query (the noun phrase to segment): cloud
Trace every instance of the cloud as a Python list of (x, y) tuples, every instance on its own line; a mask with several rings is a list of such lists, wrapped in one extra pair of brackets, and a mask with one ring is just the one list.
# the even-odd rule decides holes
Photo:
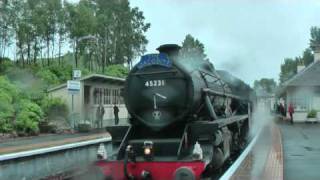
[(320, 3), (315, 0), (300, 1), (296, 0), (273, 0), (269, 1), (255, 0), (216, 0), (212, 1), (204, 0), (197, 1), (193, 0), (186, 1), (176, 0), (155, 0), (151, 1), (135, 0), (129, 1), (133, 6), (137, 6), (143, 11), (147, 21), (152, 25), (147, 34), (149, 41), (147, 48), (148, 52), (155, 52), (155, 48), (161, 44), (166, 43), (176, 43), (180, 44), (183, 40), (186, 34), (190, 33), (205, 44), (206, 52), (208, 56), (217, 68), (233, 71), (235, 75), (252, 84), (255, 79), (259, 79), (263, 77), (278, 79), (278, 75), (280, 71), (280, 65), (285, 57), (292, 57), (300, 55), (305, 48), (308, 47), (309, 35), (309, 30), (311, 26), (320, 25), (318, 18), (320, 15)]

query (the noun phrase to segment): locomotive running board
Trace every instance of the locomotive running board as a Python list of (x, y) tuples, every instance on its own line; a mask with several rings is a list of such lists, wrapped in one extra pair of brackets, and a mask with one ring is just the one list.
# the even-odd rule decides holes
[[(181, 140), (177, 154), (178, 160), (182, 159), (184, 155), (184, 149), (185, 149), (189, 148), (185, 146), (189, 146), (192, 145), (197, 141), (205, 141), (209, 143), (207, 144), (211, 144), (213, 141), (214, 136), (217, 130), (229, 125), (242, 121), (244, 121), (250, 117), (246, 114), (247, 115), (240, 115), (232, 116), (227, 118), (223, 118), (212, 121), (199, 121), (191, 123), (186, 125), (183, 136)], [(186, 145), (186, 141), (188, 141), (187, 143)]]

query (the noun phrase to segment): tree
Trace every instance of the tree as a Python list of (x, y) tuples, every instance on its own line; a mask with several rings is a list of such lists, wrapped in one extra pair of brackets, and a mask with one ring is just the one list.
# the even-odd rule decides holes
[[(66, 22), (66, 27), (68, 28), (69, 36), (73, 44), (74, 51), (75, 55), (75, 64), (77, 68), (79, 63), (78, 60), (78, 56), (79, 54), (83, 54), (86, 48), (86, 46), (85, 41), (81, 41), (80, 42), (81, 38), (88, 36), (97, 34), (96, 33), (96, 28), (97, 20), (95, 16), (95, 12), (93, 8), (92, 2), (88, 0), (82, 0), (79, 2), (80, 3), (75, 5), (70, 3), (65, 3), (66, 10), (66, 14), (68, 18)], [(99, 22), (102, 23), (104, 22)]]
[(297, 74), (297, 66), (300, 65), (306, 66), (310, 65), (313, 61), (314, 60), (314, 56), (310, 48), (306, 48), (308, 49), (305, 49), (302, 55), (302, 57), (298, 56), (293, 59), (291, 58), (287, 58), (285, 59), (283, 64), (281, 64), (281, 68), (280, 77), (279, 79), (281, 84), (292, 77), (296, 74)]
[(312, 27), (311, 27), (310, 32), (311, 40), (310, 38), (310, 43), (311, 47), (313, 45), (320, 45), (320, 28), (318, 27), (314, 27), (316, 26)]
[[(10, 42), (15, 42), (15, 46), (18, 64), (25, 65), (37, 64), (41, 60), (43, 66), (50, 66), (56, 62), (61, 64), (62, 51), (68, 42), (74, 48), (75, 62), (76, 66), (84, 66), (93, 71), (104, 72), (107, 65), (130, 63), (132, 59), (144, 53), (147, 40), (144, 33), (149, 29), (150, 24), (146, 23), (142, 12), (137, 8), (131, 8), (128, 0), (81, 0), (76, 4), (68, 3), (67, 1), (55, 0), (7, 0), (1, 4), (0, 11), (0, 58), (3, 57), (9, 46)], [(82, 38), (84, 37), (93, 37), (91, 38)]]
[(2, 1), (2, 3), (0, 6), (0, 64), (6, 53), (6, 51), (9, 45), (11, 44), (12, 40), (12, 33), (13, 33), (12, 29), (11, 14), (12, 13), (11, 6), (8, 1)]
[(145, 46), (148, 41), (147, 40), (144, 34), (150, 27), (150, 23), (145, 23), (145, 19), (142, 12), (137, 8), (130, 8), (128, 0), (114, 1), (96, 0), (97, 8), (97, 19), (99, 23), (97, 29), (97, 35), (99, 39), (99, 52), (101, 59), (102, 72), (106, 71), (105, 70), (105, 66), (112, 64), (122, 64), (126, 62), (130, 65), (131, 60), (145, 52)]
[(272, 93), (273, 93), (276, 88), (277, 85), (274, 79), (263, 78), (259, 80), (255, 80), (254, 83), (254, 89), (257, 90), (261, 90), (261, 89), (265, 91), (265, 92)]
[(303, 63), (306, 67), (307, 66), (313, 62), (314, 60), (314, 56), (311, 49), (309, 48), (308, 48), (303, 52), (302, 61), (303, 59)]
[(297, 61), (291, 58), (287, 58), (285, 59), (283, 64), (281, 64), (280, 80), (280, 83), (282, 83), (289, 79), (297, 73)]
[(181, 53), (182, 55), (187, 57), (190, 59), (199, 59), (203, 60), (206, 58), (206, 54), (204, 52), (204, 46), (199, 40), (194, 38), (194, 37), (189, 34), (185, 36), (185, 38), (183, 42), (182, 41), (182, 46)]

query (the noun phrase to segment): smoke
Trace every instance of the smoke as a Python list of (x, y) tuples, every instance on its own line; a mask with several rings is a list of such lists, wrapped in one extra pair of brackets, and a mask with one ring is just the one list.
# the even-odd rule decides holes
[(43, 90), (44, 86), (44, 82), (40, 79), (34, 76), (31, 70), (24, 69), (16, 67), (11, 69), (10, 70), (7, 74), (7, 76), (13, 84), (14, 84), (20, 89), (24, 92), (26, 92), (30, 93)]
[(255, 137), (256, 135), (260, 135), (251, 153), (252, 162), (251, 175), (251, 179), (260, 179), (260, 177), (263, 173), (269, 152), (272, 146), (271, 137), (270, 127), (273, 122), (273, 117), (270, 112), (270, 107), (265, 105), (264, 103), (258, 103), (252, 115), (251, 127), (249, 133), (250, 137)]
[(260, 102), (261, 103), (257, 103), (252, 114), (251, 124), (250, 131), (249, 133), (250, 137), (254, 137), (256, 135), (263, 129), (269, 126), (273, 121), (273, 117), (271, 114), (270, 106), (266, 105), (265, 104)]
[(238, 74), (244, 72), (247, 68), (248, 67), (244, 67), (244, 63), (242, 59), (238, 57), (233, 57), (228, 60), (221, 62), (220, 68), (223, 69), (224, 69), (233, 73)]

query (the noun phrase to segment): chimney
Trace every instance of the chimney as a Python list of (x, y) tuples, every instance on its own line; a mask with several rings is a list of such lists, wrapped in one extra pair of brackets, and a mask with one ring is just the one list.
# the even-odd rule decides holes
[(305, 65), (298, 65), (297, 68), (297, 73), (299, 73), (301, 71), (305, 68)]
[(160, 46), (156, 49), (161, 53), (166, 53), (168, 56), (177, 55), (179, 51), (182, 48), (178, 45), (174, 44), (165, 44)]
[(315, 61), (320, 61), (320, 48), (315, 50), (314, 51), (314, 61), (317, 62)]
[(314, 62), (319, 61), (320, 61), (320, 44), (312, 44), (311, 47), (314, 53)]

